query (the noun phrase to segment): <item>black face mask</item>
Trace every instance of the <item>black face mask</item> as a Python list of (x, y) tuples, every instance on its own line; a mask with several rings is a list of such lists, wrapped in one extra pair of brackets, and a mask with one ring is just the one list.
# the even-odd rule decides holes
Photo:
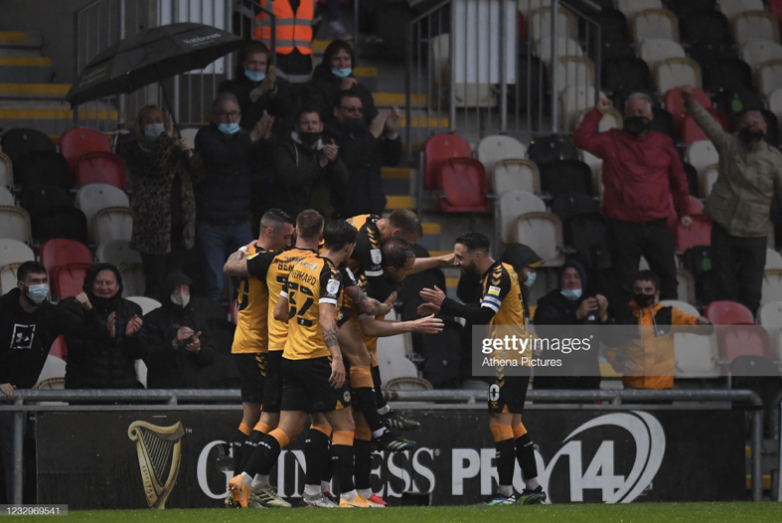
[(320, 133), (299, 132), (298, 134), (301, 141), (305, 146), (310, 147), (317, 143), (321, 136)]
[(641, 308), (647, 308), (654, 304), (655, 299), (655, 295), (643, 294), (634, 294), (634, 300), (637, 305)]
[(633, 116), (624, 120), (624, 129), (632, 136), (638, 138), (646, 136), (651, 129), (651, 121), (649, 118), (641, 116)]
[(360, 118), (344, 118), (342, 124), (347, 131), (354, 132), (362, 132), (368, 130), (368, 126), (364, 120)]
[(743, 127), (739, 132), (739, 138), (746, 144), (753, 147), (759, 143), (763, 139), (765, 134), (762, 130), (756, 127)]

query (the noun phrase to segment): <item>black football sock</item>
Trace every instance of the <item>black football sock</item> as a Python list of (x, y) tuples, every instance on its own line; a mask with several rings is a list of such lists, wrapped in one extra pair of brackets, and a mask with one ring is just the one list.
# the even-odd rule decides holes
[[(534, 446), (529, 434), (525, 434), (516, 439), (516, 456), (521, 469), (522, 475), (527, 487), (533, 491), (538, 484), (536, 479), (538, 475), (537, 465), (534, 453)], [(529, 484), (530, 480), (535, 480), (532, 485)]]
[(309, 429), (304, 447), (304, 453), (306, 464), (306, 474), (305, 485), (317, 485), (320, 489), (321, 482), (326, 469), (330, 460), (330, 437), (314, 426)]
[(373, 388), (365, 387), (352, 389), (353, 401), (353, 405), (364, 417), (373, 435), (379, 431), (383, 431), (387, 428), (381, 419), (376, 402), (376, 396)]
[(355, 488), (359, 490), (367, 489), (371, 489), (371, 481), (372, 457), (371, 442), (355, 439), (354, 444), (355, 465), (354, 466)]
[(381, 380), (379, 367), (375, 366), (371, 367), (371, 372), (373, 380), (375, 396), (375, 401), (377, 409), (384, 409), (387, 404), (382, 389), (382, 380)]
[(280, 443), (272, 435), (264, 434), (261, 438), (249, 459), (248, 459), (243, 471), (247, 473), (250, 477), (254, 477), (256, 474), (267, 475), (276, 462), (281, 450)]

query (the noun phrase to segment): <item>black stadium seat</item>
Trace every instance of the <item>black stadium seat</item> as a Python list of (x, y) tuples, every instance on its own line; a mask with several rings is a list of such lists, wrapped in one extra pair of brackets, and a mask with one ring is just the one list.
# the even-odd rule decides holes
[(33, 220), (48, 212), (59, 209), (73, 207), (73, 200), (69, 191), (63, 187), (46, 185), (35, 185), (30, 187), (26, 187), (21, 194), (21, 205), (28, 213)]
[(543, 192), (555, 197), (560, 194), (570, 192), (591, 195), (592, 191), (592, 177), (591, 170), (587, 164), (578, 160), (572, 159), (567, 159), (563, 160), (556, 160), (540, 166), (541, 176), (541, 187)]
[(560, 220), (563, 225), (572, 217), (580, 214), (595, 213), (600, 213), (600, 208), (599, 203), (592, 197), (582, 193), (566, 192), (558, 195), (551, 203), (551, 210)]
[(651, 126), (653, 130), (669, 136), (675, 142), (677, 141), (674, 121), (672, 115), (667, 111), (659, 107), (654, 107), (653, 110), (654, 117)]
[(630, 57), (635, 57), (635, 50), (629, 42), (619, 41), (603, 40), (601, 47), (601, 59), (603, 63), (617, 58)]
[(609, 92), (630, 91), (642, 91), (650, 89), (651, 79), (649, 68), (645, 61), (639, 58), (629, 57), (621, 57), (606, 61), (603, 66), (602, 71), (602, 86), (604, 90)]
[(710, 91), (716, 95), (723, 91), (736, 91), (743, 88), (749, 90), (753, 89), (752, 75), (752, 71), (749, 65), (745, 62), (737, 58), (723, 59), (709, 66), (708, 71), (704, 78), (705, 87)]
[(689, 12), (685, 18), (680, 21), (680, 35), (683, 42), (692, 44), (699, 43), (731, 43), (729, 22), (723, 13), (712, 9), (710, 10), (696, 10)]
[[(711, 70), (717, 67), (717, 71), (719, 71), (718, 63), (727, 60), (734, 60), (737, 58), (736, 51), (731, 43), (702, 42), (702, 43), (691, 44), (688, 52), (690, 57), (698, 63), (701, 69), (701, 74), (703, 82), (704, 90), (709, 91), (713, 90), (710, 85), (711, 83)], [(741, 75), (745, 74), (742, 70)]]
[(530, 144), (527, 154), (529, 159), (541, 167), (556, 160), (577, 160), (579, 156), (578, 150), (569, 138), (562, 135), (554, 134), (535, 138)]
[(42, 214), (32, 221), (32, 231), (34, 239), (43, 242), (55, 238), (62, 238), (75, 240), (85, 244), (88, 243), (87, 221), (85, 215), (81, 210), (74, 207), (56, 209)]
[(687, 177), (689, 192), (689, 194), (697, 198), (699, 194), (699, 184), (698, 173), (696, 169), (690, 163), (683, 162), (684, 171)]
[(604, 41), (614, 41), (625, 42), (628, 40), (627, 29), (627, 20), (625, 16), (621, 11), (611, 8), (605, 8), (591, 18), (600, 25), (601, 31), (601, 39)]
[(42, 151), (54, 152), (56, 149), (55, 145), (47, 135), (39, 131), (32, 129), (23, 129), (12, 129), (4, 133), (0, 141), (4, 153), (8, 155), (16, 170), (16, 164), (18, 159), (27, 152)]
[(71, 185), (67, 161), (61, 154), (51, 151), (40, 151), (38, 152), (29, 152), (20, 157), (14, 167), (14, 177), (15, 183), (20, 185), (24, 188), (36, 185), (49, 185), (67, 188)]
[(669, 0), (666, 4), (667, 9), (673, 12), (680, 19), (684, 18), (692, 12), (696, 10), (715, 10), (716, 8), (717, 0)]
[(724, 89), (719, 92), (717, 96), (717, 107), (728, 116), (729, 122), (734, 122), (744, 111), (751, 110), (764, 110), (764, 105), (762, 96), (754, 90), (741, 87), (735, 90)]

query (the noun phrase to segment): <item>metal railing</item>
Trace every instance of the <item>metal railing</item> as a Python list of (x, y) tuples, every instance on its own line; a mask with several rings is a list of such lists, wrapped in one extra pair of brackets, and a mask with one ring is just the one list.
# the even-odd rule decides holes
[[(188, 0), (97, 0), (74, 13), (74, 82), (85, 66), (103, 50), (125, 38), (150, 28), (185, 21), (201, 23), (214, 26), (248, 39), (252, 37), (252, 22), (257, 14), (263, 11), (270, 15), (272, 26), (271, 64), (275, 62), (275, 16), (255, 0), (200, 0), (196, 2)], [(170, 94), (171, 112), (179, 125), (199, 125), (203, 123), (222, 80), (234, 78), (235, 59), (230, 55), (217, 60), (204, 69), (164, 80), (161, 84), (147, 86), (132, 93), (112, 96), (74, 108), (74, 125), (109, 131), (126, 126), (128, 119), (131, 123), (142, 107), (149, 104), (164, 105), (163, 88)]]
[[(13, 411), (12, 443), (13, 463), (13, 477), (12, 504), (22, 504), (23, 461), (22, 450), (26, 412), (47, 411), (125, 411), (226, 409), (225, 405), (215, 403), (231, 403), (239, 412), (241, 397), (240, 390), (17, 390), (14, 401), (0, 405), (0, 411)], [(566, 408), (592, 409), (613, 409), (639, 401), (722, 403), (740, 404), (750, 409), (752, 414), (751, 435), (752, 458), (751, 471), (753, 500), (760, 501), (762, 497), (761, 464), (763, 429), (763, 403), (754, 392), (746, 390), (706, 390), (702, 391), (668, 390), (532, 390), (527, 395), (528, 402), (533, 402), (532, 409), (545, 409), (553, 407), (552, 403), (569, 403)], [(474, 404), (487, 401), (487, 390), (432, 390), (428, 391), (390, 391), (385, 393), (390, 402), (428, 402), (450, 402)], [(696, 409), (703, 408), (689, 403), (682, 406), (644, 405), (643, 408)], [(27, 404), (31, 402), (91, 402), (94, 404)], [(572, 405), (573, 401), (592, 403), (596, 401), (612, 402), (608, 405)], [(126, 402), (136, 400), (144, 404), (130, 405)], [(116, 401), (126, 403), (121, 405), (105, 404)], [(179, 405), (179, 401), (186, 401), (188, 405)], [(438, 403), (435, 408), (444, 407)]]
[(406, 135), (408, 156), (412, 154), (414, 139), (423, 140), (427, 134), (420, 129), (445, 129), (475, 138), (493, 134), (513, 134), (527, 141), (533, 136), (570, 130), (580, 110), (595, 106), (600, 90), (600, 25), (587, 15), (601, 8), (588, 0), (470, 0), (444, 0), (413, 19), (409, 25), (406, 71)]

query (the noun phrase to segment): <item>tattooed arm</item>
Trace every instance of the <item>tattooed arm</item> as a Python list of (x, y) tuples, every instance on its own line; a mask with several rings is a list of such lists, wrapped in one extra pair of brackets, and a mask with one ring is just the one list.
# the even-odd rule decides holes
[(245, 277), (249, 275), (249, 272), (247, 266), (247, 246), (245, 246), (230, 255), (224, 266), (224, 273), (229, 276), (234, 277)]
[(335, 305), (328, 303), (319, 303), (319, 321), (324, 341), (331, 355), (331, 365), (332, 371), (330, 379), (330, 383), (333, 388), (338, 389), (344, 384), (345, 378), (345, 370), (339, 345), (337, 335), (338, 331), (335, 318), (336, 309)]
[(396, 301), (397, 293), (393, 292), (386, 301), (382, 303), (375, 299), (369, 297), (359, 286), (356, 285), (343, 289), (355, 304), (359, 313), (374, 316), (384, 316), (392, 310), (394, 301)]

